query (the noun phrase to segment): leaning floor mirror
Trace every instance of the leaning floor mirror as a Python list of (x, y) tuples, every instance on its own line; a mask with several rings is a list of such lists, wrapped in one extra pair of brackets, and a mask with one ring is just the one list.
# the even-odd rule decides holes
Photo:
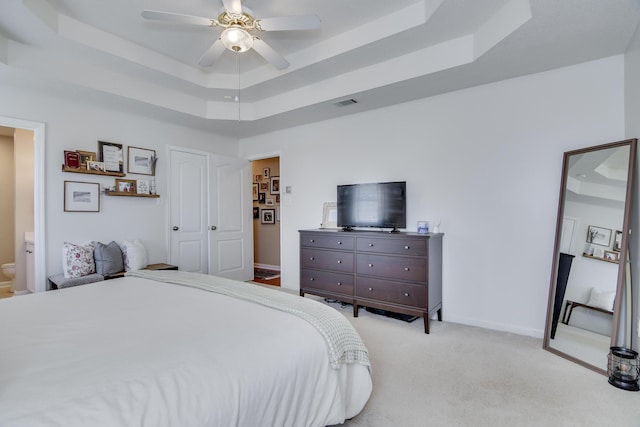
[(630, 224), (637, 139), (631, 139), (564, 153), (564, 157), (547, 316), (543, 348), (606, 375), (609, 350), (611, 346), (625, 345), (631, 349), (631, 300), (630, 287), (627, 278), (628, 241), (630, 237)]

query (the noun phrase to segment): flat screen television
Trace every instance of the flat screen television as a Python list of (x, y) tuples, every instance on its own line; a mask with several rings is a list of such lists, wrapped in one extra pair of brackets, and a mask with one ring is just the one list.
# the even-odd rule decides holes
[(406, 182), (385, 182), (377, 183), (342, 185), (337, 185), (337, 226), (347, 230), (358, 227), (392, 228), (392, 232), (406, 227)]

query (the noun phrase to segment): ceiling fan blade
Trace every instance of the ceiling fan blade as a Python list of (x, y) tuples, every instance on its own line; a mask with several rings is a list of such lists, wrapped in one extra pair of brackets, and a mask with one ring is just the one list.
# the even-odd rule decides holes
[(277, 31), (300, 30), (308, 30), (319, 29), (321, 23), (320, 18), (316, 15), (301, 15), (297, 16), (289, 16), (266, 18), (258, 19), (257, 21), (260, 29), (264, 31)]
[(279, 70), (284, 70), (290, 65), (288, 61), (262, 40), (260, 38), (254, 37), (253, 49), (260, 55), (275, 67)]
[(241, 0), (222, 0), (223, 5), (226, 10), (230, 13), (235, 14), (242, 14), (242, 7)]
[(219, 57), (225, 49), (225, 47), (220, 39), (217, 39), (211, 46), (207, 51), (203, 54), (198, 63), (200, 66), (207, 67), (211, 66)]
[(144, 10), (141, 14), (143, 18), (147, 19), (173, 22), (198, 25), (211, 26), (212, 24), (212, 19), (203, 17), (189, 15), (185, 15), (176, 13), (152, 10)]

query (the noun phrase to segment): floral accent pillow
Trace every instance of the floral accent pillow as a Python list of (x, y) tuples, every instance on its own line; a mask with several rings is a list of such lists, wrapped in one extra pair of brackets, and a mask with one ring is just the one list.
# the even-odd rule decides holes
[(94, 254), (95, 244), (91, 243), (86, 245), (78, 245), (66, 242), (63, 245), (63, 272), (65, 278), (75, 278), (84, 276), (95, 273), (95, 267)]

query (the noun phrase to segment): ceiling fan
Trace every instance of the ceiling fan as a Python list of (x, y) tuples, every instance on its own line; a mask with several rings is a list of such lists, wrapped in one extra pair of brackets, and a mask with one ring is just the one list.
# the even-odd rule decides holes
[(213, 65), (225, 49), (237, 52), (244, 52), (252, 48), (266, 60), (279, 70), (287, 69), (289, 62), (260, 38), (252, 34), (252, 31), (272, 31), (311, 30), (320, 28), (320, 20), (318, 16), (312, 15), (284, 16), (258, 19), (249, 8), (242, 6), (241, 0), (222, 0), (223, 7), (217, 18), (210, 18), (153, 10), (144, 10), (141, 15), (146, 19), (224, 28), (219, 37), (203, 55), (198, 62), (200, 66), (207, 67)]

